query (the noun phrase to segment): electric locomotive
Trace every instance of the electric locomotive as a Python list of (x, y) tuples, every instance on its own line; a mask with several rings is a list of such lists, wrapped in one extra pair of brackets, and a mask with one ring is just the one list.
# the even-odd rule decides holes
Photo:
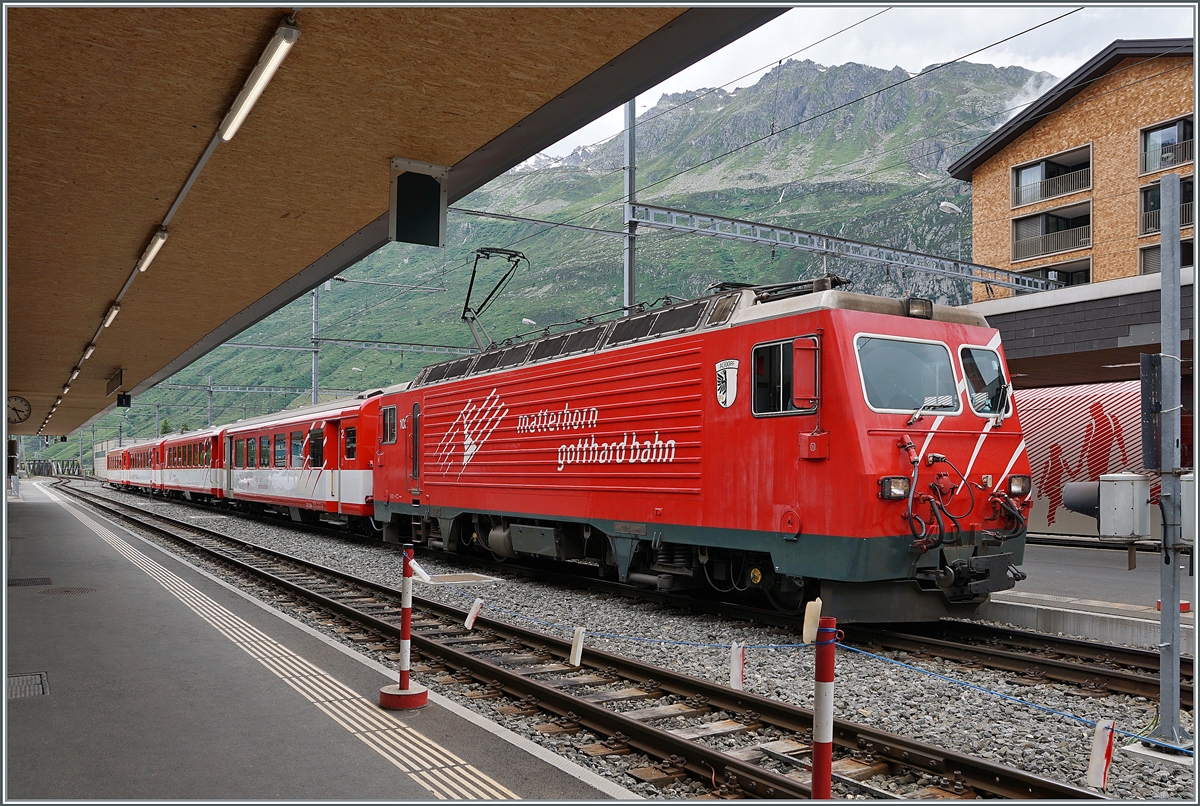
[(758, 590), (783, 612), (796, 612), (819, 594), (825, 612), (850, 621), (924, 620), (971, 613), (991, 592), (1011, 588), (1020, 578), (1030, 489), (1029, 466), (998, 334), (975, 312), (914, 298), (890, 299), (838, 291), (839, 279), (825, 279), (756, 288), (725, 286), (708, 296), (481, 352), (426, 368), (412, 383), (371, 399), (360, 414), (377, 418), (378, 440), (374, 471), (374, 516), (388, 540), (424, 543), (449, 550), (596, 562), (602, 575), (660, 589)]

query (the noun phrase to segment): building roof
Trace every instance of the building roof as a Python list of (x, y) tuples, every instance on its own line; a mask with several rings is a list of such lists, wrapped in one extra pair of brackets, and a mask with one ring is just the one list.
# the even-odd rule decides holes
[(971, 181), (974, 170), (1031, 128), (1048, 114), (1060, 108), (1092, 82), (1106, 73), (1127, 58), (1165, 56), (1193, 57), (1194, 41), (1188, 38), (1169, 38), (1164, 39), (1116, 40), (1069, 76), (1058, 83), (1031, 105), (996, 130), (987, 138), (948, 168), (949, 176), (964, 181)]
[[(9, 433), (34, 434), (50, 409), (59, 408), (42, 433), (67, 434), (113, 406), (114, 383), (136, 396), (388, 242), (390, 159), (397, 157), (448, 167), (445, 195), (450, 204), (591, 121), (787, 10), (784, 6), (664, 7), (649, 4), (512, 7), (493, 5), (306, 6), (295, 15), (302, 34), (232, 140), (220, 140), (218, 127), (289, 9), (252, 5), (147, 7), (5, 7), (7, 393), (26, 398), (34, 413)], [(169, 223), (170, 237), (144, 275), (135, 269), (155, 232)]]

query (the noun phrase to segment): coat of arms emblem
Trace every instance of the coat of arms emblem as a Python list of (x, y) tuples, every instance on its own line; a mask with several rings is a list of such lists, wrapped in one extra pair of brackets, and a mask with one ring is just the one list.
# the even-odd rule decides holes
[(716, 364), (716, 379), (717, 383), (716, 394), (718, 402), (722, 407), (727, 408), (733, 405), (737, 392), (737, 377), (739, 360), (724, 360)]

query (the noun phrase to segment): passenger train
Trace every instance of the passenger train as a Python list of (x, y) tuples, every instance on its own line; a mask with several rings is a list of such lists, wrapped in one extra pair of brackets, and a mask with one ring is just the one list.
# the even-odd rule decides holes
[(784, 612), (797, 612), (819, 594), (824, 612), (848, 621), (923, 620), (972, 612), (990, 594), (1019, 582), (1030, 501), (1030, 468), (998, 334), (978, 313), (915, 298), (889, 299), (839, 291), (835, 277), (778, 286), (720, 287), (710, 296), (643, 311), (621, 319), (490, 348), (479, 354), (426, 367), (412, 382), (313, 407), (277, 413), (124, 450), (110, 483), (252, 510), (275, 510), (301, 522), (334, 521), (396, 541), (452, 551), (479, 551), (501, 558), (539, 557), (593, 562), (602, 574), (632, 584), (667, 590), (757, 591)]

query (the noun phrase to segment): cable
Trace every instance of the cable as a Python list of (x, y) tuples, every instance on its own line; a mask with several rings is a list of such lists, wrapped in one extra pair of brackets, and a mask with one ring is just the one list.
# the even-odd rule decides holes
[[(705, 97), (748, 77), (771, 67), (771, 62), (765, 65), (692, 97), (685, 101), (661, 111), (657, 114), (645, 117), (637, 123), (645, 125), (676, 110), (693, 104)], [(892, 7), (888, 7), (785, 56), (778, 60), (778, 64), (869, 21), (889, 11)], [(627, 129), (623, 128), (616, 133), (583, 147), (585, 151), (603, 144), (625, 133)], [(516, 184), (520, 179), (494, 188), (488, 188), (489, 191), (498, 191)], [(560, 166), (556, 165), (523, 173), (522, 177)], [(600, 177), (594, 177), (578, 185), (567, 190), (575, 190)], [(606, 175), (623, 170), (622, 166), (603, 174)], [(570, 156), (569, 154), (554, 160), (560, 162)]]

